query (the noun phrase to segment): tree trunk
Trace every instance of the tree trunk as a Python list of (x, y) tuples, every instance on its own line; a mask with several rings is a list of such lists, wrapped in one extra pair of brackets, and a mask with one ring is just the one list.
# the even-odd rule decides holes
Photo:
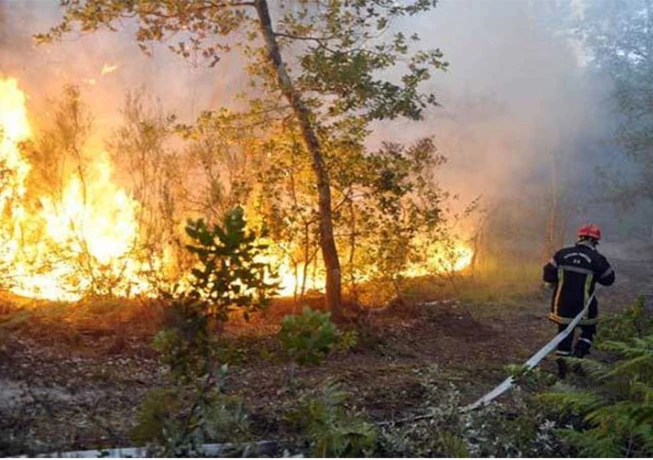
[(255, 5), (259, 21), (259, 26), (266, 45), (267, 56), (276, 73), (277, 81), (284, 96), (288, 100), (299, 123), (305, 144), (312, 157), (312, 165), (316, 176), (318, 193), (320, 224), (320, 242), (326, 273), (326, 299), (327, 305), (334, 317), (339, 317), (341, 313), (341, 276), (340, 265), (334, 238), (332, 221), (330, 183), (319, 140), (311, 123), (311, 116), (310, 111), (293, 85), (282, 58), (272, 25), (267, 0), (255, 0)]

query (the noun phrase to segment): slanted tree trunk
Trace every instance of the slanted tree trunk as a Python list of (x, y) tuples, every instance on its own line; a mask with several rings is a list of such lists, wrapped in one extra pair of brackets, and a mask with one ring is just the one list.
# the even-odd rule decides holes
[(254, 0), (259, 22), (259, 26), (266, 45), (268, 59), (276, 73), (277, 80), (284, 97), (288, 100), (299, 123), (304, 142), (312, 157), (312, 165), (317, 179), (320, 225), (320, 244), (326, 271), (326, 299), (327, 305), (334, 317), (339, 317), (341, 313), (341, 270), (333, 233), (331, 202), (330, 183), (319, 140), (311, 123), (311, 115), (310, 111), (295, 88), (284, 64), (272, 25), (267, 0)]

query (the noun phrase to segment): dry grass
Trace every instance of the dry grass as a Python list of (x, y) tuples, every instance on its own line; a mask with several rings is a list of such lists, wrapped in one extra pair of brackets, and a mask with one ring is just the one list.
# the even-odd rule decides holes
[(86, 348), (90, 351), (101, 352), (120, 352), (128, 340), (146, 339), (154, 335), (161, 328), (163, 307), (161, 302), (149, 300), (145, 301), (121, 299), (93, 300), (86, 300), (74, 303), (42, 301), (26, 301), (22, 299), (10, 299), (4, 301), (0, 315), (0, 331), (4, 331), (4, 336), (15, 333), (31, 337), (43, 345), (77, 347)]
[(489, 302), (514, 303), (539, 292), (541, 288), (542, 267), (539, 263), (513, 261), (502, 263), (495, 261), (489, 261), (476, 271), (473, 278), (460, 291), (462, 300), (471, 303), (484, 303)]
[(402, 295), (405, 303), (412, 304), (428, 301), (456, 298), (465, 303), (472, 304), (496, 303), (513, 304), (538, 293), (541, 288), (541, 265), (534, 263), (514, 263), (502, 265), (495, 263), (484, 265), (473, 273), (465, 272), (456, 274), (452, 277), (434, 276), (416, 278), (405, 280), (403, 284)]

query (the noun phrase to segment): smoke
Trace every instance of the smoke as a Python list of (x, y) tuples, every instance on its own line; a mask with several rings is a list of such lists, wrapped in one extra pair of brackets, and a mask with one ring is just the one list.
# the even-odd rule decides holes
[(239, 66), (230, 65), (239, 57), (226, 55), (218, 68), (210, 69), (201, 62), (186, 61), (169, 51), (166, 43), (151, 47), (152, 59), (145, 56), (134, 41), (134, 25), (126, 22), (120, 32), (101, 31), (93, 34), (68, 36), (61, 42), (37, 46), (32, 39), (32, 34), (45, 32), (58, 23), (62, 13), (57, 0), (27, 0), (16, 2), (0, 0), (0, 26), (4, 32), (0, 36), (0, 72), (18, 78), (37, 106), (58, 95), (64, 83), (81, 86), (84, 98), (91, 103), (100, 127), (116, 122), (127, 91), (143, 88), (151, 95), (162, 100), (165, 109), (175, 113), (185, 120), (191, 120), (203, 110), (232, 103), (230, 98), (242, 88), (242, 74), (238, 72)]
[(604, 116), (601, 101), (605, 89), (602, 83), (592, 78), (582, 64), (582, 57), (572, 41), (556, 33), (550, 22), (551, 16), (565, 13), (550, 1), (548, 9), (541, 8), (542, 3), (504, 0), (490, 2), (478, 1), (443, 1), (416, 25), (412, 18), (413, 29), (424, 37), (427, 44), (441, 48), (450, 64), (448, 72), (437, 74), (431, 85), (442, 107), (431, 110), (425, 122), (413, 129), (408, 123), (390, 123), (383, 126), (383, 137), (406, 139), (421, 134), (435, 133), (441, 149), (451, 159), (444, 184), (452, 188), (467, 188), (461, 191), (466, 197), (481, 192), (489, 199), (501, 199), (524, 191), (536, 182), (550, 181), (554, 156), (559, 166), (561, 183), (568, 185), (593, 169), (592, 156), (586, 154), (590, 144), (600, 141)]

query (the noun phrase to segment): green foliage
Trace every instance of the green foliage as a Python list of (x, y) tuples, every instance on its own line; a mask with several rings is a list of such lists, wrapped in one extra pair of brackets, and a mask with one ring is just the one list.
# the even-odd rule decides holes
[[(416, 420), (396, 424), (392, 423), (382, 427), (378, 438), (376, 455), (384, 457), (422, 457), (453, 456), (469, 457), (469, 452), (467, 444), (464, 440), (461, 407), (460, 393), (453, 388), (444, 394), (440, 394), (438, 386), (432, 383), (430, 377), (438, 369), (430, 369), (424, 376), (423, 387), (425, 391), (423, 407), (424, 413), (416, 416)], [(447, 449), (452, 447), (453, 451)]]
[(238, 309), (248, 318), (251, 312), (267, 305), (270, 294), (274, 293), (277, 284), (266, 281), (274, 277), (268, 264), (258, 261), (265, 255), (266, 245), (258, 243), (258, 237), (253, 231), (247, 231), (244, 211), (240, 206), (227, 213), (222, 226), (216, 225), (210, 228), (203, 220), (189, 221), (185, 231), (193, 242), (186, 247), (198, 260), (198, 266), (192, 269), (192, 278), (186, 296), (194, 300), (203, 302), (204, 313), (211, 318), (222, 322), (227, 321), (229, 312)]
[(231, 366), (243, 364), (242, 363), (246, 355), (247, 349), (239, 346), (231, 341), (227, 340), (223, 340), (222, 342), (218, 344), (217, 357), (217, 361)]
[[(140, 445), (148, 445), (150, 455), (173, 457), (202, 455), (201, 445), (209, 441), (218, 442), (234, 442), (249, 436), (248, 420), (241, 401), (223, 393), (221, 388), (213, 382), (207, 381), (202, 391), (194, 391), (193, 387), (178, 387), (170, 389), (154, 390), (147, 394), (137, 414), (135, 427), (132, 433), (133, 440)], [(217, 382), (221, 382), (226, 372), (226, 367), (221, 370)]]
[(347, 134), (334, 128), (325, 144), (333, 154), (329, 159), (331, 167), (330, 171), (335, 200), (342, 203), (334, 217), (334, 223), (342, 236), (338, 240), (341, 251), (346, 251), (348, 263), (344, 267), (345, 278), (355, 289), (357, 281), (362, 279), (375, 284), (368, 294), (362, 291), (360, 300), (367, 304), (385, 304), (390, 297), (399, 295), (405, 273), (412, 264), (424, 265), (431, 257), (429, 246), (443, 241), (445, 216), (442, 203), (450, 196), (438, 187), (434, 175), (438, 167), (445, 162), (444, 156), (438, 151), (433, 138), (424, 138), (410, 144), (384, 143), (378, 151), (368, 152), (362, 146), (356, 147), (365, 140), (356, 138), (341, 141)]
[(175, 423), (174, 416), (180, 409), (181, 401), (177, 398), (178, 392), (175, 390), (159, 390), (148, 392), (145, 397), (140, 406), (136, 418), (136, 425), (132, 432), (132, 437), (134, 441), (140, 445), (156, 442), (162, 445), (166, 443), (166, 434), (174, 430), (169, 425)]
[(345, 404), (348, 395), (339, 384), (329, 381), (320, 390), (304, 395), (300, 401), (300, 406), (293, 417), (308, 438), (312, 449), (312, 457), (356, 457), (371, 452), (374, 446), (376, 435), (375, 426), (345, 408)]
[[(448, 65), (439, 49), (416, 49), (420, 39), (415, 33), (408, 36), (401, 32), (392, 32), (392, 21), (406, 15), (412, 16), (432, 10), (436, 0), (413, 0), (399, 4), (391, 0), (363, 1), (293, 1), (279, 0), (270, 7), (279, 14), (272, 26), (282, 50), (292, 48), (298, 55), (296, 60), (286, 59), (296, 77), (296, 85), (313, 106), (323, 106), (323, 110), (315, 110), (316, 114), (324, 113), (331, 117), (360, 113), (369, 120), (395, 118), (399, 116), (420, 120), (424, 108), (436, 103), (434, 94), (421, 94), (420, 88), (434, 70), (445, 70)], [(209, 0), (186, 0), (125, 2), (121, 0), (69, 0), (64, 3), (65, 11), (62, 22), (47, 33), (35, 36), (40, 43), (57, 40), (79, 28), (85, 32), (107, 28), (113, 31), (121, 19), (133, 18), (137, 26), (135, 38), (142, 50), (147, 53), (150, 43), (165, 41), (173, 36), (179, 37), (169, 49), (187, 59), (204, 59), (210, 65), (216, 65), (223, 55), (235, 47), (244, 49), (251, 61), (248, 70), (268, 90), (283, 89), (270, 68), (271, 64), (259, 41), (263, 22), (259, 7), (268, 8), (268, 1), (236, 2), (216, 2)], [(402, 72), (396, 80), (381, 77), (396, 67)], [(242, 41), (232, 40), (238, 32)], [(386, 40), (377, 39), (386, 32)], [(399, 60), (407, 64), (399, 66)]]
[(266, 246), (258, 243), (258, 237), (253, 231), (247, 231), (242, 208), (235, 208), (226, 215), (222, 227), (216, 224), (210, 229), (203, 220), (190, 221), (186, 229), (192, 244), (187, 245), (188, 251), (196, 256), (196, 266), (192, 270), (187, 286), (168, 296), (171, 301), (167, 312), (166, 327), (155, 337), (155, 347), (162, 353), (162, 359), (175, 379), (185, 380), (206, 374), (217, 357), (217, 345), (210, 331), (212, 324), (226, 322), (231, 311), (242, 311), (247, 320), (250, 313), (266, 306), (277, 285), (266, 280), (274, 276), (268, 264), (257, 261), (265, 255)]
[(598, 329), (598, 337), (599, 341), (607, 340), (618, 341), (626, 341), (633, 337), (637, 337), (641, 338), (648, 335), (653, 334), (653, 317), (645, 310), (645, 298), (640, 295), (633, 305), (623, 312), (606, 316), (602, 319), (600, 327)]
[(336, 349), (345, 352), (355, 347), (359, 342), (359, 333), (354, 330), (347, 330), (339, 333), (339, 339), (336, 345)]
[(506, 369), (511, 377), (516, 380), (525, 378), (529, 370), (527, 366), (523, 365), (508, 365)]
[(173, 456), (201, 455), (201, 445), (209, 441), (233, 441), (248, 434), (247, 415), (240, 400), (224, 393), (222, 386), (227, 370), (226, 364), (218, 368), (216, 363), (220, 356), (216, 341), (210, 334), (207, 317), (185, 298), (174, 302), (171, 308), (178, 315), (176, 327), (169, 327), (159, 332), (155, 338), (154, 345), (161, 355), (162, 362), (168, 366), (168, 377), (173, 388), (152, 391), (147, 394), (139, 410), (136, 427), (133, 432), (134, 439), (141, 445), (147, 445), (150, 455)]
[(590, 360), (571, 360), (582, 364), (584, 370), (589, 376), (584, 385), (575, 387), (561, 386), (557, 391), (544, 394), (541, 398), (550, 403), (562, 413), (573, 417), (571, 427), (562, 431), (563, 436), (579, 455), (591, 457), (650, 457), (653, 453), (653, 334), (642, 338), (633, 338), (627, 342), (619, 341), (607, 341), (599, 343), (602, 349), (614, 354), (616, 359), (608, 364)]
[(517, 400), (517, 404), (494, 404), (477, 412), (468, 414), (463, 437), (468, 441), (470, 453), (475, 457), (556, 457), (565, 455), (565, 449), (561, 447), (561, 443), (556, 430), (559, 426), (555, 418), (544, 410), (542, 405), (533, 401), (530, 393), (523, 392), (511, 396)]
[(153, 342), (153, 346), (160, 354), (160, 358), (164, 364), (168, 366), (168, 370), (174, 382), (190, 383), (196, 378), (209, 372), (214, 356), (216, 345), (210, 332), (208, 319), (200, 305), (188, 299), (182, 298), (173, 300), (166, 311), (166, 327), (157, 333)]
[(528, 369), (528, 367), (523, 365), (509, 365), (506, 369), (509, 375), (513, 377), (515, 384), (521, 389), (531, 392), (540, 391), (544, 388), (553, 385), (557, 380), (556, 376), (543, 370), (539, 367)]
[(330, 319), (330, 313), (318, 311), (305, 307), (301, 315), (289, 315), (284, 317), (279, 333), (279, 337), (284, 349), (291, 359), (300, 365), (318, 365), (332, 351), (336, 348), (347, 349), (355, 345), (356, 337), (352, 332), (342, 334)]

